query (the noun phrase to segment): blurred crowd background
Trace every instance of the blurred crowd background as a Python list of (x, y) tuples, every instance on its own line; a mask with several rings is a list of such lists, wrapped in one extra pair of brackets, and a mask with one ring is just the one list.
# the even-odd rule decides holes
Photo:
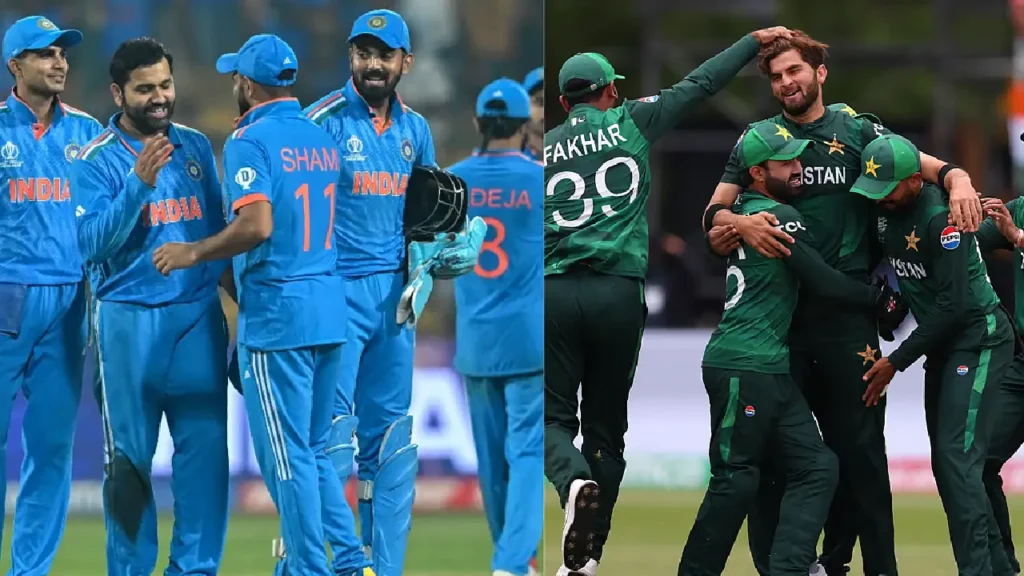
[[(217, 74), (213, 64), (220, 54), (237, 50), (250, 35), (263, 32), (276, 33), (292, 45), (301, 60), (296, 94), (304, 105), (343, 85), (350, 76), (346, 42), (353, 20), (365, 11), (383, 7), (401, 12), (410, 28), (416, 59), (413, 72), (398, 85), (403, 101), (426, 117), (432, 128), (439, 165), (447, 166), (467, 156), (479, 141), (472, 124), (474, 99), (481, 88), (501, 75), (521, 80), (529, 70), (541, 65), (543, 0), (34, 0), (30, 2), (0, 0), (0, 24), (4, 28), (29, 13), (45, 15), (62, 28), (79, 28), (85, 35), (85, 42), (69, 52), (71, 68), (64, 100), (105, 122), (115, 110), (110, 94), (109, 59), (120, 43), (132, 37), (151, 36), (161, 40), (174, 56), (177, 97), (174, 120), (201, 130), (210, 137), (218, 154), (238, 112), (229, 78)], [(421, 334), (451, 337), (454, 327), (452, 290), (447, 284), (438, 287), (420, 326)], [(11, 90), (13, 78), (3, 73), (0, 89)]]
[[(637, 0), (626, 3), (610, 0), (550, 0), (546, 8), (547, 23), (586, 22), (579, 25), (559, 25), (557, 33), (546, 34), (545, 66), (554, 72), (574, 52), (595, 51), (605, 54), (625, 80), (617, 81), (621, 95), (632, 99), (656, 94), (750, 31), (776, 24), (801, 29), (830, 46), (829, 75), (823, 90), (825, 104), (845, 102), (859, 112), (876, 113), (886, 126), (912, 139), (922, 150), (967, 168), (978, 191), (1010, 199), (1020, 193), (1024, 178), (1024, 146), (1017, 137), (1024, 131), (1024, 0), (849, 0), (839, 3), (802, 0)], [(739, 134), (748, 123), (776, 114), (780, 109), (765, 78), (751, 64), (723, 91), (656, 145), (652, 154), (651, 261), (648, 290), (652, 326), (684, 327), (715, 326), (719, 317), (725, 293), (723, 262), (708, 255), (702, 242), (701, 216)], [(1009, 256), (1004, 253), (990, 261), (989, 272), (1005, 303), (1012, 304)], [(557, 101), (557, 87), (550, 82), (546, 95), (548, 128), (566, 118)], [(602, 18), (581, 17), (582, 7)]]

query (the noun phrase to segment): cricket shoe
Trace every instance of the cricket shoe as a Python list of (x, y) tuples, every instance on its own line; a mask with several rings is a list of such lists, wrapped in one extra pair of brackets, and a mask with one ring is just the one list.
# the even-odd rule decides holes
[(571, 570), (564, 566), (564, 565), (560, 567), (555, 576), (597, 576), (598, 562), (592, 559), (591, 558), (581, 570)]
[(593, 549), (598, 513), (600, 489), (597, 483), (591, 480), (576, 479), (571, 483), (565, 510), (565, 516), (561, 544), (563, 559), (563, 565), (571, 571), (578, 571), (583, 569), (591, 559)]

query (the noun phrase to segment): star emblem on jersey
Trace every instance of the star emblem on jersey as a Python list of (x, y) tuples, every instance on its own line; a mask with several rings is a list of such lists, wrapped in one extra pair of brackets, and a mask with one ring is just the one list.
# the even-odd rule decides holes
[(855, 353), (863, 359), (862, 365), (867, 365), (876, 361), (877, 349), (873, 349), (870, 345), (866, 345), (864, 351), (859, 352)]
[(837, 140), (837, 136), (834, 134), (833, 140), (830, 142), (826, 142), (825, 144), (829, 149), (829, 155), (837, 152), (842, 155), (844, 155), (843, 149), (845, 145), (841, 143)]
[(784, 141), (787, 141), (793, 137), (791, 133), (785, 128), (781, 126), (776, 124), (778, 130), (775, 135), (783, 137)]
[(403, 158), (407, 161), (412, 162), (414, 158), (414, 149), (411, 141), (407, 140), (403, 140), (401, 144), (401, 153)]
[(65, 158), (69, 163), (73, 161), (77, 156), (81, 149), (79, 145), (73, 143), (66, 146), (64, 152)]
[(195, 159), (189, 158), (186, 163), (186, 172), (190, 178), (196, 181), (201, 180), (202, 176), (202, 170), (199, 164)]
[(916, 227), (911, 231), (910, 235), (905, 236), (907, 243), (906, 250), (910, 250), (919, 251), (917, 244), (920, 240), (920, 238), (916, 236)]
[(850, 115), (851, 116), (855, 116), (856, 114), (855, 110), (851, 107), (848, 105), (846, 105), (840, 110)]
[(873, 155), (865, 164), (865, 173), (878, 178), (877, 172), (876, 172), (878, 168), (882, 168), (880, 164), (875, 163)]

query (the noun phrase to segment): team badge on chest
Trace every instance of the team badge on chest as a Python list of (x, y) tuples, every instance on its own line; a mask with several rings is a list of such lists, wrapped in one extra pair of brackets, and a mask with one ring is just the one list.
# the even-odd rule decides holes
[(189, 158), (186, 162), (185, 168), (186, 172), (191, 179), (198, 181), (202, 178), (203, 173), (201, 168), (199, 164), (195, 159)]
[(66, 146), (64, 150), (64, 154), (65, 158), (69, 163), (74, 161), (78, 155), (81, 149), (79, 145), (73, 143)]
[(412, 162), (414, 158), (414, 149), (411, 141), (407, 140), (403, 140), (400, 147), (401, 153), (403, 158), (408, 162)]

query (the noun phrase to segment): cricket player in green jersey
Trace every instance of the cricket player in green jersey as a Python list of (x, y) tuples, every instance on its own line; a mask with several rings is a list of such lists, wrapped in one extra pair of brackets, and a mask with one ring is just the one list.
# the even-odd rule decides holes
[[(1011, 565), (1017, 573), (1021, 572), (1013, 543), (1010, 516), (1000, 473), (1004, 465), (1019, 449), (1024, 442), (1024, 358), (1019, 351), (1000, 385), (1000, 412), (993, 431), (983, 477), (986, 489), (1004, 548)], [(1016, 308), (1013, 322), (1019, 335), (1024, 332), (1024, 245), (1024, 200), (1017, 198), (1005, 204), (999, 198), (984, 198), (982, 202), (984, 211), (990, 217), (983, 221), (976, 235), (977, 242), (983, 254), (999, 249), (1013, 250), (1014, 254), (1014, 279)]]
[(786, 486), (770, 558), (771, 576), (805, 576), (816, 555), (816, 548), (838, 480), (838, 462), (823, 442), (809, 406), (790, 375), (788, 336), (800, 286), (817, 295), (861, 310), (887, 311), (891, 292), (856, 281), (828, 266), (811, 245), (803, 217), (788, 202), (799, 194), (803, 169), (799, 158), (811, 141), (797, 139), (782, 125), (767, 120), (750, 126), (737, 146), (739, 159), (753, 180), (732, 209), (739, 214), (771, 213), (796, 240), (789, 257), (771, 260), (741, 245), (728, 257), (726, 302), (721, 320), (705, 350), (702, 366), (704, 384), (710, 401), (712, 428), (710, 447), (711, 479), (685, 547), (678, 571), (679, 576), (721, 576), (740, 528), (758, 494), (760, 470), (769, 457), (777, 460), (789, 481)]
[[(879, 355), (876, 319), (870, 314), (803, 292), (791, 328), (791, 371), (817, 418), (824, 440), (840, 460), (840, 481), (826, 526), (820, 562), (828, 576), (845, 575), (858, 536), (867, 576), (897, 576), (891, 494), (884, 436), (884, 402), (869, 408), (860, 400), (865, 386), (860, 377)], [(757, 62), (770, 81), (773, 94), (780, 103), (783, 111), (772, 119), (798, 138), (811, 139), (817, 145), (802, 156), (803, 180), (801, 195), (792, 202), (814, 234), (809, 240), (829, 265), (859, 281), (868, 280), (880, 257), (872, 229), (875, 223), (874, 205), (862, 197), (848, 192), (860, 171), (863, 147), (879, 135), (889, 133), (873, 115), (858, 114), (845, 104), (824, 106), (821, 89), (826, 79), (827, 46), (796, 30), (790, 39), (781, 38), (762, 49)], [(777, 219), (770, 214), (737, 215), (729, 209), (749, 178), (734, 153), (704, 215), (705, 231), (715, 226), (732, 226), (748, 246), (769, 257), (785, 255), (793, 238), (775, 227)], [(951, 194), (950, 211), (963, 230), (976, 230), (980, 219), (980, 204), (966, 172), (922, 153), (922, 173), (925, 180), (944, 184)], [(782, 483), (766, 473), (762, 478), (763, 494), (747, 525), (752, 554), (759, 572), (764, 575)]]
[[(863, 377), (867, 385), (863, 398), (867, 405), (877, 405), (897, 370), (901, 372), (925, 355), (925, 410), (933, 473), (946, 516), (958, 572), (962, 576), (1010, 575), (1014, 574), (1000, 542), (982, 479), (993, 426), (999, 414), (1000, 383), (1014, 358), (1015, 338), (1012, 324), (992, 286), (974, 234), (963, 232), (949, 223), (949, 209), (942, 190), (922, 180), (919, 151), (907, 140), (897, 135), (884, 135), (864, 147), (862, 173), (850, 190), (876, 202), (881, 208), (876, 233), (895, 271), (902, 294), (919, 325), (889, 356), (878, 358)], [(990, 528), (997, 536), (990, 539)]]
[[(595, 573), (609, 532), (612, 513), (625, 468), (624, 437), (627, 426), (627, 404), (646, 318), (644, 287), (648, 261), (648, 229), (646, 211), (650, 182), (648, 159), (651, 144), (675, 128), (682, 118), (725, 86), (757, 54), (761, 45), (790, 33), (784, 28), (769, 28), (746, 36), (658, 95), (619, 103), (615, 80), (622, 79), (603, 56), (593, 53), (576, 54), (564, 63), (558, 75), (561, 105), (569, 112), (567, 120), (545, 134), (545, 474), (558, 492), (566, 515), (562, 541), (564, 572)], [(577, 408), (582, 413), (582, 453), (572, 442), (580, 430)], [(576, 399), (582, 387), (582, 406)]]

